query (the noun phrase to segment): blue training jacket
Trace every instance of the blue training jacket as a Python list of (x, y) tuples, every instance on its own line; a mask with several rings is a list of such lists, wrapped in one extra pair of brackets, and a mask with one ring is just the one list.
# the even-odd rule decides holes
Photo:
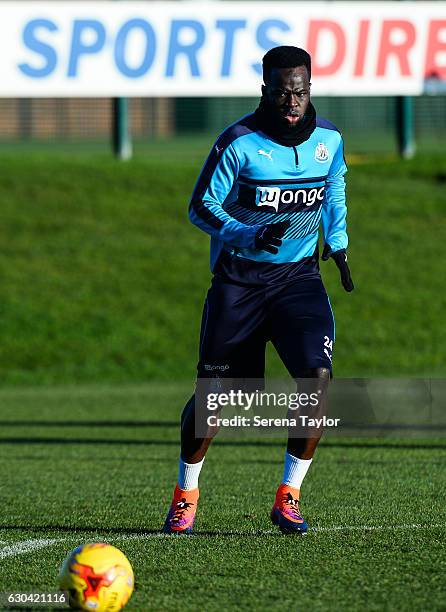
[[(260, 130), (254, 113), (244, 117), (228, 128), (220, 135), (206, 161), (196, 184), (189, 207), (189, 220), (211, 236), (211, 270), (215, 271), (217, 261), (223, 255), (241, 263), (244, 269), (261, 268), (277, 269), (295, 267), (317, 255), (318, 231), (322, 220), (324, 240), (335, 250), (347, 247), (345, 182), (344, 178), (347, 168), (344, 158), (342, 136), (334, 125), (318, 116), (315, 129), (307, 140), (296, 146), (283, 146)], [(283, 243), (276, 255), (254, 248), (255, 236), (261, 225), (290, 219), (291, 224), (283, 238)]]

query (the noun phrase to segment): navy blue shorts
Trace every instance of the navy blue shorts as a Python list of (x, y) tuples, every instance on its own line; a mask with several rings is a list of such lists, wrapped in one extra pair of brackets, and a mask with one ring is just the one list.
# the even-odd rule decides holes
[(333, 314), (327, 294), (320, 278), (302, 279), (287, 284), (264, 286), (244, 286), (228, 282), (214, 275), (204, 306), (200, 338), (200, 357), (198, 365), (198, 378), (205, 378), (215, 376), (238, 378), (264, 378), (266, 342), (271, 341), (291, 376), (295, 378), (304, 377), (309, 369), (324, 367), (331, 370), (335, 328)]

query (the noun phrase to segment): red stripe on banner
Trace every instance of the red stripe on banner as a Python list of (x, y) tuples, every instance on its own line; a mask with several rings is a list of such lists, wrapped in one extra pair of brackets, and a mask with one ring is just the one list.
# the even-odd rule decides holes
[[(416, 38), (416, 31), (413, 23), (405, 20), (384, 20), (382, 27), (377, 68), (377, 76), (382, 76), (386, 75), (387, 63), (390, 57), (394, 56), (399, 63), (400, 69), (401, 76), (411, 76), (408, 54), (415, 42)], [(403, 41), (398, 41), (392, 40), (392, 35), (397, 35), (403, 33)]]
[(361, 20), (359, 27), (358, 39), (357, 52), (354, 70), (354, 76), (356, 77), (364, 75), (364, 67), (365, 63), (366, 51), (368, 43), (368, 37), (370, 26), (370, 20)]
[(437, 63), (438, 58), (437, 54), (446, 53), (446, 20), (432, 20), (429, 25), (428, 39), (426, 55), (425, 76), (431, 78), (435, 78), (446, 79), (446, 62), (443, 62), (443, 64)]
[[(309, 24), (307, 47), (308, 51), (312, 57), (312, 75), (316, 77), (321, 76), (327, 76), (336, 73), (340, 68), (344, 61), (346, 52), (346, 39), (344, 31), (340, 24), (334, 21), (328, 20), (311, 20)], [(334, 52), (330, 62), (324, 65), (320, 63), (317, 52), (318, 47), (320, 49), (319, 37), (324, 31), (330, 33), (334, 40)]]

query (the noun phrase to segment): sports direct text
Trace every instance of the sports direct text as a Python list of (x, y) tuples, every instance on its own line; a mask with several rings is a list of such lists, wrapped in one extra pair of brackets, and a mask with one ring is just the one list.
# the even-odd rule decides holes
[(278, 45), (299, 45), (312, 55), (312, 94), (333, 96), (370, 95), (420, 95), (431, 87), (446, 80), (446, 23), (444, 2), (411, 2), (407, 7), (396, 1), (380, 2), (210, 2), (165, 1), (161, 2), (45, 1), (0, 2), (0, 34), (2, 42), (2, 83), (0, 97), (229, 96), (258, 96), (262, 73), (261, 61), (265, 52)]

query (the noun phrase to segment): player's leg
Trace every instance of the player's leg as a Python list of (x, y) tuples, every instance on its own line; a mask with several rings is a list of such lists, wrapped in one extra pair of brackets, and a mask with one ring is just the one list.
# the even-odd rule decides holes
[[(329, 301), (322, 283), (319, 279), (312, 279), (289, 287), (274, 298), (273, 342), (280, 356), (291, 375), (307, 387), (309, 391), (318, 393), (319, 401), (317, 408), (318, 417), (327, 413), (327, 389), (331, 374), (331, 363), (335, 329), (333, 315)], [(322, 434), (322, 428), (303, 429), (289, 429), (289, 436), (285, 457), (282, 481), (278, 489), (271, 519), (285, 532), (294, 532), (305, 533), (308, 527), (299, 510), (300, 488), (311, 464), (313, 456)]]
[[(197, 374), (196, 391), (184, 408), (181, 419), (181, 457), (191, 465), (202, 461), (217, 430), (206, 426), (207, 409), (202, 401), (208, 392), (214, 390), (216, 381), (228, 381), (246, 378), (264, 378), (266, 337), (264, 309), (264, 293), (262, 289), (245, 287), (221, 281), (219, 277), (214, 277), (211, 288), (208, 292), (203, 311), (200, 336), (199, 362), (197, 366)], [(206, 430), (209, 435), (202, 435)]]
[[(310, 462), (312, 459), (323, 432), (323, 428), (308, 428), (304, 430), (304, 437), (297, 436), (292, 434), (302, 431), (290, 429), (287, 446), (287, 453), (294, 457), (299, 458), (303, 466), (310, 466), (302, 462)], [(310, 368), (306, 371), (302, 372), (299, 378), (306, 381), (306, 385), (309, 391), (317, 393), (319, 398), (318, 406), (315, 410), (315, 416), (322, 416), (327, 414), (327, 392), (328, 386), (331, 376), (331, 370), (327, 367), (321, 367), (317, 368)], [(302, 482), (307, 470), (300, 469), (293, 479), (290, 473), (287, 478), (296, 485)], [(290, 465), (290, 470), (295, 470)]]
[(204, 460), (204, 457), (211, 439), (195, 439), (195, 394), (189, 400), (183, 410), (181, 421), (181, 451), (178, 470), (178, 477), (171, 504), (163, 529), (164, 533), (188, 533), (192, 532), (196, 514), (199, 496), (198, 480)]
[(200, 357), (198, 368), (196, 392), (187, 403), (183, 411), (181, 421), (181, 453), (179, 463), (178, 480), (170, 510), (165, 523), (164, 532), (186, 533), (192, 531), (199, 495), (198, 480), (207, 450), (217, 432), (216, 428), (207, 427), (206, 420), (207, 412), (203, 400), (218, 380), (224, 383), (232, 379), (251, 378), (263, 378), (266, 340), (263, 325), (264, 321), (262, 303), (265, 297), (261, 291), (222, 282), (214, 277), (212, 286), (208, 293), (203, 312), (200, 339)]

